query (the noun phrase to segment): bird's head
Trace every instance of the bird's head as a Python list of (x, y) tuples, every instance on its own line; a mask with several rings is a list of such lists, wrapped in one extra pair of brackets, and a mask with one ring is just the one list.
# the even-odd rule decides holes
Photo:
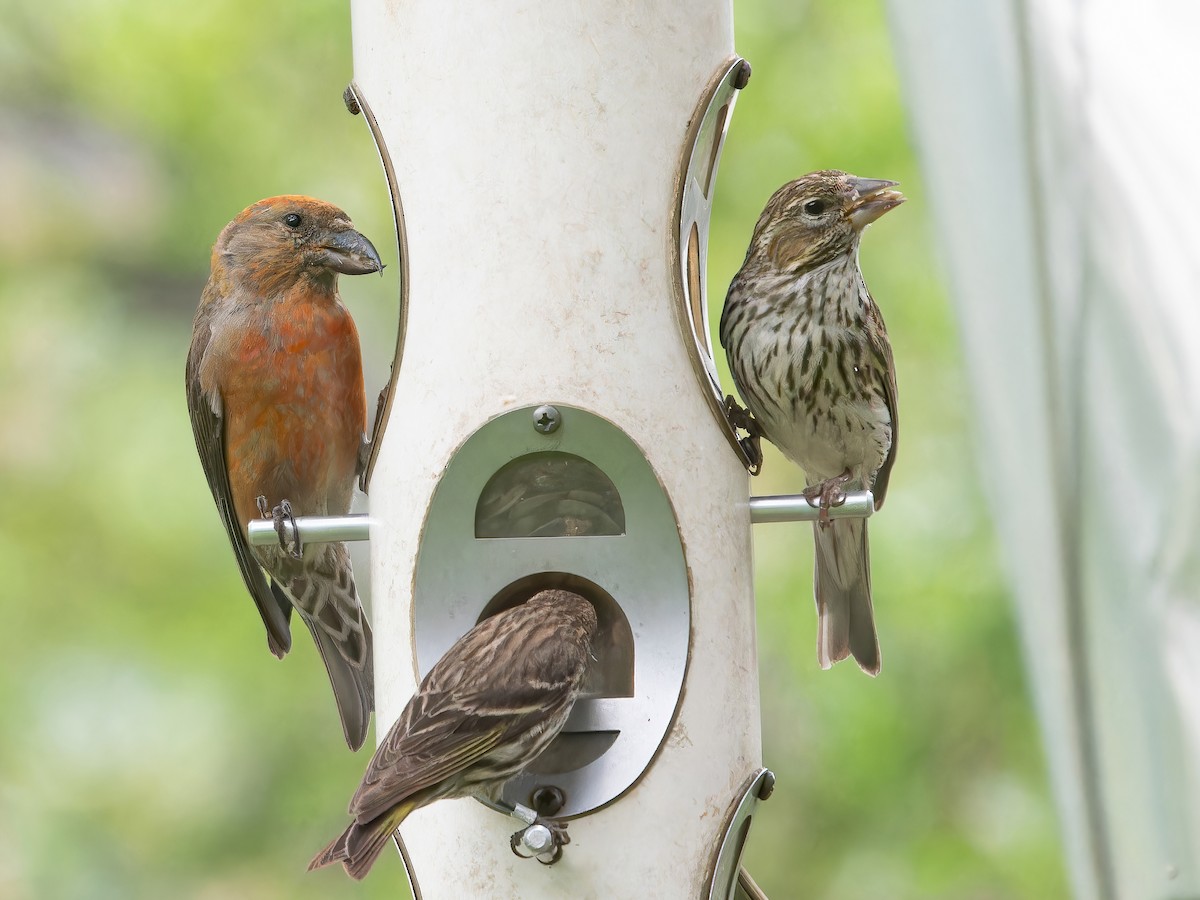
[(248, 207), (223, 229), (214, 246), (212, 264), (214, 273), (222, 270), (233, 275), (264, 297), (284, 292), (300, 280), (305, 279), (332, 289), (338, 273), (353, 275), (382, 271), (383, 266), (377, 251), (368, 239), (353, 228), (349, 217), (339, 208), (314, 198), (298, 195), (287, 195), (265, 199)]
[(813, 268), (856, 249), (861, 233), (868, 225), (906, 200), (901, 193), (892, 189), (898, 182), (886, 180), (860, 178), (841, 171), (827, 170), (813, 173), (784, 185), (772, 196), (759, 219), (750, 246), (750, 255), (761, 255), (782, 269), (801, 271)]

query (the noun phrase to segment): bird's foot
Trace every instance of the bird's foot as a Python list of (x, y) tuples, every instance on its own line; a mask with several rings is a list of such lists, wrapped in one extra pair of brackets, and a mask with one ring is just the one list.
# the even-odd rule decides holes
[(562, 847), (571, 842), (567, 832), (567, 823), (542, 814), (526, 806), (484, 796), (476, 796), (480, 801), (491, 808), (522, 822), (523, 827), (511, 835), (510, 846), (514, 854), (521, 858), (536, 858), (545, 865), (552, 865), (562, 857)]
[(842, 474), (805, 488), (803, 494), (808, 502), (819, 506), (818, 524), (822, 527), (827, 527), (830, 523), (829, 509), (843, 505), (846, 501), (845, 484), (851, 479), (851, 473), (848, 468)]
[(736, 431), (746, 431), (746, 438), (738, 437), (738, 442), (748, 458), (750, 474), (757, 475), (761, 473), (763, 461), (763, 456), (761, 446), (761, 430), (758, 424), (749, 411), (738, 404), (732, 395), (727, 395), (724, 406), (724, 410), (727, 418)]
[(567, 823), (538, 816), (533, 823), (515, 832), (510, 839), (510, 845), (514, 854), (521, 858), (537, 858), (543, 865), (553, 865), (561, 858), (564, 846), (570, 843), (570, 838), (567, 832)]
[[(293, 558), (298, 560), (303, 558), (303, 549), (298, 526), (291, 504), (287, 499), (282, 499), (280, 504), (272, 509), (270, 515), (274, 523), (274, 527), (279, 538), (281, 548)], [(290, 526), (293, 537), (290, 548), (287, 537), (288, 526)], [(265, 498), (260, 498), (260, 511), (265, 509)]]

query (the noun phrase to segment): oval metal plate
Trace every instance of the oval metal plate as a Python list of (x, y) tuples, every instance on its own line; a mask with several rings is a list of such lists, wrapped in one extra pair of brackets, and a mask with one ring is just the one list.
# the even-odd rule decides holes
[[(607, 750), (581, 768), (550, 775), (523, 774), (508, 784), (504, 797), (530, 806), (530, 796), (538, 787), (554, 785), (566, 796), (558, 817), (580, 816), (614, 800), (636, 783), (664, 739), (679, 700), (686, 668), (690, 628), (690, 599), (685, 561), (675, 516), (665, 493), (643, 454), (626, 434), (606, 420), (578, 408), (558, 405), (562, 425), (549, 435), (533, 429), (533, 405), (495, 417), (472, 435), (452, 458), (431, 502), (416, 565), (413, 610), (415, 651), (419, 677), (423, 677), (458, 638), (474, 625), (489, 603), (517, 581), (537, 585), (537, 576), (544, 573), (551, 584), (562, 572), (597, 585), (619, 605), (632, 633), (633, 696), (584, 696), (578, 702), (563, 732), (616, 734)], [(582, 457), (601, 469), (615, 484), (625, 509), (625, 534), (597, 536), (475, 538), (476, 503), (489, 480), (499, 469), (520, 456), (554, 450)]]

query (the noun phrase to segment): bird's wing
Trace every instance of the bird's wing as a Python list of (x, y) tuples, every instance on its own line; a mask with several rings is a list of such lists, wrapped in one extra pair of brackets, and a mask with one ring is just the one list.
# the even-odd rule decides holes
[(554, 614), (522, 606), (486, 621), (463, 636), (432, 669), (374, 756), (350, 806), (350, 813), (364, 823), (410, 796), (478, 763), (494, 750), (512, 743), (518, 734), (555, 719), (575, 697), (587, 663), (587, 648), (560, 640)]
[(376, 752), (359, 787), (351, 801), (349, 811), (360, 823), (368, 821), (415, 794), (469, 768), (495, 748), (507, 731), (506, 722), (497, 718), (481, 719), (467, 714), (449, 694), (419, 692)]
[(197, 317), (186, 365), (186, 388), (188, 407), (196, 445), (203, 469), (223, 524), (228, 535), (244, 581), (258, 609), (267, 632), (269, 649), (280, 659), (291, 649), (290, 622), (291, 603), (270, 584), (254, 556), (236, 515), (225, 457), (224, 423), (220, 395), (211, 396), (203, 390), (199, 374), (200, 367), (211, 338), (211, 330), (203, 309)]
[(891, 471), (895, 460), (898, 441), (898, 413), (896, 377), (893, 354), (883, 319), (878, 307), (871, 301), (866, 306), (866, 320), (868, 340), (874, 364), (872, 368), (878, 381), (877, 387), (881, 392), (890, 416), (891, 426), (891, 442), (886, 456), (877, 473), (872, 488), (876, 510), (881, 507), (885, 498)]

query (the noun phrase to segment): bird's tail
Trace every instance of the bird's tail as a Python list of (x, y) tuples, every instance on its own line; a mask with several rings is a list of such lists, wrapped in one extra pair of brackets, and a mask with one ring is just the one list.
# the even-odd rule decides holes
[(373, 678), (373, 654), (372, 633), (365, 614), (362, 619), (363, 638), (366, 643), (362, 663), (347, 660), (340, 650), (337, 639), (319, 624), (306, 615), (301, 615), (312, 634), (328, 673), (347, 744), (352, 750), (357, 751), (365, 741), (374, 705)]
[(287, 592), (312, 634), (329, 675), (347, 743), (353, 751), (359, 749), (365, 740), (374, 703), (372, 634), (367, 615), (361, 604), (355, 587), (348, 549), (344, 543), (329, 543), (305, 558), (301, 571), (291, 573), (286, 583)]
[(365, 823), (354, 822), (340, 835), (313, 858), (308, 867), (308, 872), (325, 867), (340, 861), (346, 872), (356, 880), (362, 880), (368, 873), (399, 826), (417, 804), (412, 802), (406, 802)]
[(818, 614), (817, 656), (822, 669), (852, 654), (862, 670), (875, 677), (880, 672), (881, 658), (873, 617), (867, 526), (866, 520), (849, 518), (814, 524), (815, 544), (814, 592)]

